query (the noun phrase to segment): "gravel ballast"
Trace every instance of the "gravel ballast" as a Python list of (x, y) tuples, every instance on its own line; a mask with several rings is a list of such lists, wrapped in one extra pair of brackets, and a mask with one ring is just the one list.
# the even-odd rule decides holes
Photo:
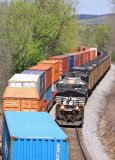
[(95, 89), (92, 94), (89, 98), (86, 105), (85, 110), (85, 114), (84, 123), (82, 131), (83, 136), (84, 140), (84, 142), (90, 155), (92, 159), (93, 160), (108, 160), (110, 159), (106, 152), (105, 153), (104, 147), (101, 142), (101, 137), (99, 137), (98, 132), (99, 116), (99, 112), (101, 112), (106, 106), (106, 102), (105, 95), (110, 92), (109, 91), (115, 79), (115, 65), (111, 65), (111, 67), (110, 69), (102, 80)]

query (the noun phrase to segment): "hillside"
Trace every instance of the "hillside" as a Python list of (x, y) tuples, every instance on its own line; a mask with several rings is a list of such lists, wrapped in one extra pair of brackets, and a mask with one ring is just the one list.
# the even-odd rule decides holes
[(79, 14), (78, 22), (84, 24), (102, 24), (107, 23), (108, 19), (112, 16), (113, 16), (113, 14), (99, 15), (91, 15), (81, 14), (80, 16)]

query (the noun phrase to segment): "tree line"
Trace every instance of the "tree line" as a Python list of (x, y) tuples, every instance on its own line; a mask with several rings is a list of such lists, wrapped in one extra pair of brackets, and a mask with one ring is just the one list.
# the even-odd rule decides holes
[(24, 70), (31, 66), (36, 65), (37, 62), (42, 60), (50, 56), (68, 53), (71, 52), (72, 48), (76, 48), (77, 32), (77, 23), (76, 7), (77, 3), (76, 3), (71, 0), (46, 0), (26, 1), (16, 0), (18, 1), (2, 2), (0, 4), (0, 42), (1, 46), (0, 49), (0, 69), (1, 67), (0, 76), (0, 92), (2, 96), (2, 94), (9, 78), (15, 73), (19, 73)]

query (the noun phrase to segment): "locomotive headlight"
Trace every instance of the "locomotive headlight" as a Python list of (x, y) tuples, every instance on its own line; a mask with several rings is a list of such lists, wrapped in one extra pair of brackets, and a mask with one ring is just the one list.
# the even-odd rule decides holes
[(80, 110), (79, 106), (77, 106), (76, 105), (75, 110), (79, 111), (77, 110)]
[(74, 80), (69, 80), (69, 84), (74, 84)]
[(62, 105), (60, 106), (61, 110), (64, 110), (66, 108), (64, 107), (66, 106)]

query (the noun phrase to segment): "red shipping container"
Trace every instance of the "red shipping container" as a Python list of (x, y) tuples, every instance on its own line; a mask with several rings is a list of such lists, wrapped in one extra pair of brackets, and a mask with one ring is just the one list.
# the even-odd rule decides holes
[(96, 50), (94, 49), (90, 49), (90, 60), (91, 60), (95, 59), (96, 55)]
[(83, 64), (87, 63), (86, 62), (86, 52), (83, 52)]
[(88, 51), (87, 49), (84, 53), (84, 58), (85, 56), (84, 60), (84, 63), (88, 62)]
[(83, 64), (83, 53), (79, 54), (80, 56), (80, 64)]
[(80, 46), (80, 51), (83, 51), (88, 50), (90, 49), (84, 46)]
[(73, 53), (69, 53), (68, 55), (74, 55), (74, 67), (81, 65), (80, 64), (80, 60), (79, 53), (81, 52), (77, 52)]
[(89, 50), (87, 55), (87, 59), (88, 61), (86, 62), (90, 61), (90, 50)]
[(45, 71), (45, 90), (47, 90), (52, 84), (52, 67), (50, 66), (43, 66), (45, 65), (41, 66), (37, 65), (39, 66), (34, 66), (28, 69), (28, 70), (39, 71)]
[(60, 62), (60, 75), (62, 75), (67, 72), (68, 72), (68, 57), (66, 56), (55, 56), (47, 58), (50, 60), (59, 60)]

